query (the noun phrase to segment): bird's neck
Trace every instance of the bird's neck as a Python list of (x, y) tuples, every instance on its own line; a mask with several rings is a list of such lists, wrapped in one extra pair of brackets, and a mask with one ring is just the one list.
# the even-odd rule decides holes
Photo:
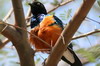
[(42, 17), (43, 17), (47, 14), (39, 14), (38, 13), (37, 18)]
[(40, 13), (42, 14), (33, 14), (33, 17), (36, 18), (40, 17), (41, 16), (48, 15), (46, 14)]
[(46, 15), (47, 14), (38, 14), (37, 16), (34, 16), (40, 23), (44, 18)]

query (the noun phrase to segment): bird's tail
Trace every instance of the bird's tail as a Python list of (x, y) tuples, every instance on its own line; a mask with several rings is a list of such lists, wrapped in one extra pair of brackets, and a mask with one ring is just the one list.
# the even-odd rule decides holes
[(68, 46), (68, 48), (63, 54), (62, 58), (61, 59), (67, 63), (72, 66), (82, 66), (82, 63), (81, 62), (75, 53), (71, 48), (72, 47), (69, 48)]

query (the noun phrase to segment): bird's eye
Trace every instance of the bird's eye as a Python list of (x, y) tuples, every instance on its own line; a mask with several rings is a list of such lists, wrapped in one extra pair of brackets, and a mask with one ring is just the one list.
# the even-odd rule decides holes
[(37, 5), (41, 5), (41, 3), (37, 3)]

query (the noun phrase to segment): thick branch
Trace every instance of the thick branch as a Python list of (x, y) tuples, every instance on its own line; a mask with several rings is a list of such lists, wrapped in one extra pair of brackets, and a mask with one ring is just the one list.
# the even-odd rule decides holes
[(11, 40), (12, 42), (12, 40), (17, 42), (18, 41), (20, 40), (15, 38), (16, 36), (19, 37), (20, 37), (19, 33), (16, 31), (17, 30), (13, 28), (4, 24), (2, 20), (0, 20), (0, 30), (1, 34), (2, 34), (6, 37), (10, 39), (8, 40)]
[(61, 35), (56, 43), (56, 44), (52, 50), (51, 54), (50, 55), (47, 60), (47, 62), (45, 66), (57, 66), (57, 64), (59, 61), (62, 55), (66, 48), (72, 37), (79, 27), (84, 19), (88, 13), (93, 4), (94, 4), (95, 0), (84, 0), (83, 4), (81, 6), (78, 10), (78, 11), (74, 16), (67, 26), (65, 28)]
[[(19, 39), (22, 40), (16, 43), (12, 41), (15, 47), (16, 48), (19, 55), (21, 66), (34, 66), (33, 52), (35, 51), (32, 51), (31, 47), (30, 46), (27, 39), (28, 37), (27, 32), (20, 29), (18, 29), (16, 28), (21, 37), (22, 38), (16, 37), (14, 37)], [(22, 28), (26, 29), (25, 17), (24, 16), (22, 4), (22, 0), (12, 0), (13, 7), (14, 11), (16, 24), (14, 24)]]
[[(62, 6), (74, 0), (69, 0), (69, 1), (64, 2), (57, 5), (57, 6), (50, 10), (50, 11), (48, 11), (49, 14), (51, 12), (58, 8), (58, 6), (60, 7), (60, 6)], [(10, 16), (12, 14), (13, 10), (12, 7), (8, 13), (7, 16), (5, 16), (3, 20), (6, 21)], [(29, 16), (31, 15), (30, 8), (28, 9), (28, 13), (27, 13), (26, 20), (27, 22), (29, 22), (30, 18)], [(82, 38), (82, 37), (88, 36), (88, 35), (85, 35), (83, 34), (83, 35), (80, 35), (80, 37), (79, 36), (77, 36), (72, 39), (73, 41), (74, 39)], [(5, 42), (3, 41), (3, 42), (1, 42), (2, 43), (2, 45), (0, 46), (2, 48), (3, 46), (6, 45), (5, 43), (8, 43), (10, 41), (9, 39), (5, 41)], [(30, 26), (29, 23), (27, 23), (27, 27), (29, 27)], [(98, 32), (97, 31), (96, 32), (93, 32), (93, 34)], [(99, 23), (96, 21), (97, 23)], [(89, 35), (91, 35), (90, 33)], [(3, 45), (3, 44), (5, 44)], [(90, 18), (89, 18), (90, 19)], [(94, 21), (94, 20), (93, 20)]]
[[(3, 19), (3, 21), (7, 22), (5, 21), (10, 17), (13, 12), (13, 8), (11, 8), (8, 13)], [(0, 41), (0, 49), (1, 49), (11, 40), (8, 39), (3, 40), (5, 41)], [(28, 18), (31, 14), (30, 9), (29, 7), (28, 12), (26, 18)], [(29, 19), (25, 19), (27, 20), (28, 23), (29, 21)]]
[[(96, 33), (100, 33), (100, 29), (95, 29), (97, 30), (94, 30), (90, 32), (77, 36), (73, 37), (72, 40), (73, 40), (85, 37)], [(1, 49), (11, 40), (8, 39), (4, 39), (6, 40), (0, 41), (0, 49)], [(43, 40), (40, 39), (36, 36), (32, 34), (32, 35), (41, 41)], [(14, 25), (4, 23), (7, 25), (15, 27)], [(47, 46), (48, 44), (43, 41)], [(24, 29), (20, 28), (18, 29), (22, 29), (22, 30)], [(25, 31), (27, 32), (26, 29)], [(28, 33), (30, 34), (29, 31)], [(18, 28), (17, 26), (16, 28)]]
[[(9, 17), (10, 19), (10, 17), (13, 12), (13, 8), (11, 8), (7, 14), (3, 19), (3, 21), (6, 21)], [(4, 39), (6, 40), (0, 41), (0, 49), (1, 49), (11, 40), (8, 39)]]
[[(12, 0), (13, 7), (15, 16), (16, 25), (18, 25), (20, 27), (26, 28), (25, 19), (22, 6), (22, 1), (20, 0)], [(19, 19), (20, 19), (20, 20), (19, 21)]]

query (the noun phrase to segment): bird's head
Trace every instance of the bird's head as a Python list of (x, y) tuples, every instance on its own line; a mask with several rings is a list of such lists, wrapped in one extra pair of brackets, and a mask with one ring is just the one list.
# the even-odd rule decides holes
[(34, 16), (36, 16), (40, 14), (47, 14), (47, 12), (43, 4), (39, 2), (38, 2), (34, 1), (36, 2), (30, 3), (29, 4), (31, 7), (31, 11)]

